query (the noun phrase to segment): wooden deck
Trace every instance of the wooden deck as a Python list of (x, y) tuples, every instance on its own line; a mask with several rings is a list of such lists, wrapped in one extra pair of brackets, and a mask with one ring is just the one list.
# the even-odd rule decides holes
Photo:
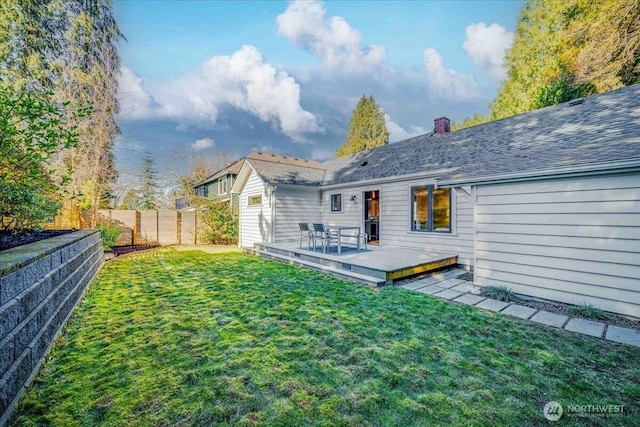
[(296, 243), (262, 243), (256, 244), (254, 249), (247, 250), (247, 252), (323, 272), (342, 278), (374, 286), (380, 286), (403, 278), (436, 270), (457, 264), (457, 254), (384, 246), (369, 245), (366, 250), (360, 250), (350, 247), (343, 247), (342, 254), (337, 254), (336, 248), (331, 248), (329, 252), (323, 254), (321, 250), (312, 251), (305, 248), (300, 249)]

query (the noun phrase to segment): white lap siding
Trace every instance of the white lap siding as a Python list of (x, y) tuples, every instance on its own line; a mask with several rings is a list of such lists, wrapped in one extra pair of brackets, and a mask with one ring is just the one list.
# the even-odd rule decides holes
[[(329, 224), (340, 225), (357, 225), (364, 229), (364, 223), (363, 200), (365, 191), (380, 190), (380, 244), (386, 246), (394, 246), (450, 253), (454, 253), (459, 256), (458, 263), (468, 267), (472, 264), (473, 256), (473, 209), (469, 195), (460, 189), (451, 189), (452, 205), (452, 233), (443, 233), (411, 231), (412, 187), (433, 184), (433, 181), (419, 180), (412, 180), (370, 185), (323, 191), (322, 196), (322, 205), (323, 221)], [(330, 212), (330, 195), (342, 192), (343, 212)], [(355, 201), (350, 200), (353, 195), (357, 196)]]
[(587, 303), (606, 310), (640, 317), (640, 174), (481, 186), (476, 188), (476, 249), (475, 272), (476, 283), (480, 285), (505, 285), (522, 294), (579, 305)]
[(299, 241), (300, 235), (300, 231), (298, 223), (303, 222), (311, 224), (315, 222), (322, 222), (320, 203), (320, 192), (318, 188), (298, 187), (279, 185), (275, 193), (275, 217), (276, 221), (275, 226), (275, 242), (280, 242)]
[[(241, 247), (253, 247), (254, 243), (259, 242), (270, 242), (272, 226), (272, 211), (270, 201), (264, 183), (253, 170), (240, 195), (240, 237), (239, 242)], [(251, 196), (262, 196), (262, 204), (255, 206), (249, 206), (248, 201)]]

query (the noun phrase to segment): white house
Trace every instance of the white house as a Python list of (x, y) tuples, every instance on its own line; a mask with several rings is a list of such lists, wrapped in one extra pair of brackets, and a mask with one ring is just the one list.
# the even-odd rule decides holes
[(517, 293), (579, 305), (587, 302), (607, 311), (640, 316), (640, 84), (449, 133), (447, 118), (436, 119), (435, 132), (353, 155), (318, 163), (278, 156), (245, 161), (232, 191), (240, 194), (240, 247), (250, 247), (257, 242), (282, 242), (298, 240), (298, 222), (356, 225), (366, 230), (372, 244), (457, 253), (459, 263), (473, 270), (476, 285), (507, 285)]

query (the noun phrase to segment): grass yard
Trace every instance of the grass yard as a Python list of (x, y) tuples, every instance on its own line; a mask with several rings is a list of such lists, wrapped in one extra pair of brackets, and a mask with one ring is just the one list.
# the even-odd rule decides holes
[[(291, 426), (407, 426), (448, 425), (453, 426), (640, 425), (640, 349), (576, 335), (396, 288), (376, 290), (236, 252), (213, 254), (159, 250), (116, 259), (105, 265), (35, 383), (21, 401), (9, 425), (102, 426), (246, 425)], [(624, 404), (624, 414), (608, 418), (565, 416), (556, 423), (545, 420), (542, 407), (551, 400), (567, 404)]]

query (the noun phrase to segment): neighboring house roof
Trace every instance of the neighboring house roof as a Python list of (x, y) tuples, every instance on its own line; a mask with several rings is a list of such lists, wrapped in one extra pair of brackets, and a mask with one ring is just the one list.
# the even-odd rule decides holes
[(636, 85), (585, 98), (582, 102), (573, 101), (444, 134), (425, 135), (366, 151), (347, 157), (330, 160), (321, 165), (327, 170), (323, 184), (336, 184), (398, 176), (432, 170), (443, 170), (437, 177), (442, 181), (471, 181), (483, 177), (520, 173), (528, 173), (581, 166), (597, 168), (599, 164), (622, 161), (635, 160), (640, 164), (640, 85)]
[(202, 186), (212, 182), (219, 178), (228, 174), (238, 174), (241, 168), (244, 161), (244, 158), (236, 161), (228, 165), (217, 171), (213, 174), (207, 178), (195, 184), (194, 183), (194, 188)]
[[(248, 161), (266, 183), (317, 186), (347, 184), (388, 178), (430, 173), (443, 185), (486, 181), (516, 174), (524, 176), (552, 176), (557, 173), (578, 170), (585, 172), (612, 170), (614, 162), (624, 167), (640, 168), (640, 84), (616, 90), (444, 134), (428, 134), (321, 163), (296, 159), (288, 163), (287, 157), (261, 153), (261, 157)], [(243, 187), (242, 181), (233, 190)]]

